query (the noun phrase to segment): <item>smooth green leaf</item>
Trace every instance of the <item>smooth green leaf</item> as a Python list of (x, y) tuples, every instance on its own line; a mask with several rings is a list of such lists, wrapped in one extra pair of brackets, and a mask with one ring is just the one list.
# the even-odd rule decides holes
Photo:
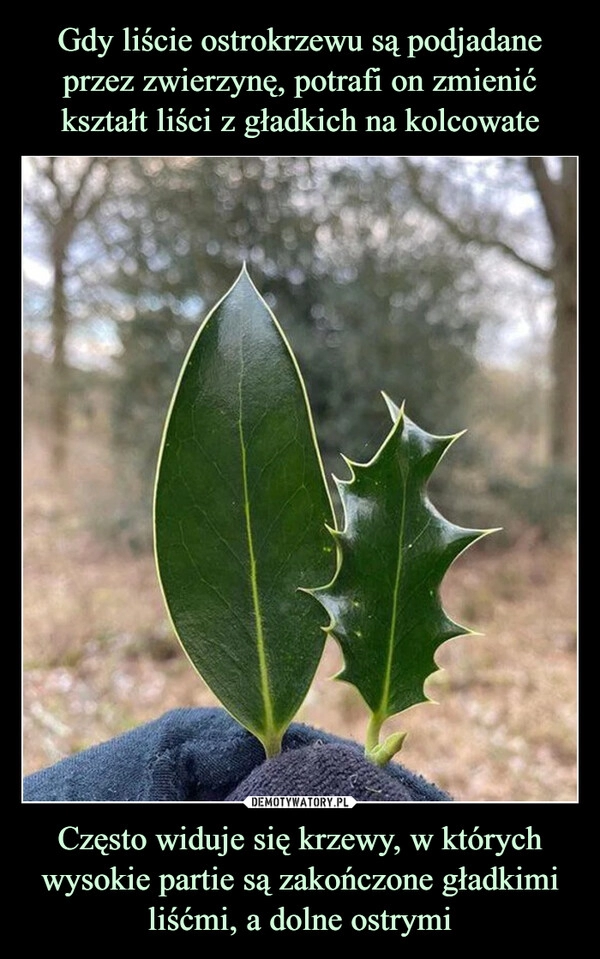
[(345, 665), (338, 678), (351, 682), (360, 692), (373, 714), (367, 738), (367, 753), (375, 762), (384, 763), (401, 747), (403, 734), (396, 734), (381, 746), (378, 742), (380, 727), (387, 718), (426, 699), (423, 686), (427, 677), (436, 670), (434, 652), (446, 640), (471, 631), (451, 620), (443, 610), (439, 595), (440, 584), (451, 563), (466, 548), (489, 531), (464, 529), (446, 521), (430, 502), (425, 487), (435, 467), (457, 436), (438, 437), (424, 432), (386, 397), (394, 425), (376, 456), (366, 465), (346, 460), (353, 476), (348, 481), (337, 481), (344, 512), (343, 531), (330, 530), (339, 547), (340, 562), (335, 577), (329, 586), (312, 591), (332, 617), (329, 628), (342, 647)]
[(181, 371), (163, 436), (155, 492), (155, 549), (160, 581), (173, 626), (193, 665), (232, 715), (262, 741), (268, 756), (279, 752), (282, 735), (304, 699), (321, 656), (324, 643), (323, 610), (313, 598), (298, 588), (330, 577), (335, 564), (335, 550), (326, 528), (333, 515), (301, 374), (280, 327), (244, 269), (231, 289), (211, 312), (199, 330)]

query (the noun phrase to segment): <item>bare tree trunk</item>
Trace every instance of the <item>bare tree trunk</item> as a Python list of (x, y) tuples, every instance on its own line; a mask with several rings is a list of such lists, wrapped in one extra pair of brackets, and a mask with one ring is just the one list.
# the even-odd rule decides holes
[[(41, 180), (51, 188), (51, 194), (32, 198), (31, 205), (46, 230), (53, 274), (53, 284), (51, 314), (52, 369), (50, 407), (50, 420), (52, 432), (51, 455), (53, 466), (60, 473), (64, 469), (68, 446), (69, 406), (69, 369), (66, 350), (70, 324), (66, 286), (70, 247), (79, 224), (99, 207), (104, 195), (112, 165), (112, 158), (90, 157), (80, 168), (64, 168), (57, 162), (62, 158), (48, 157), (39, 159), (36, 165)], [(93, 173), (99, 169), (103, 174), (101, 180), (90, 190)]]
[(68, 367), (66, 355), (66, 344), (68, 321), (65, 287), (65, 251), (57, 244), (53, 244), (53, 297), (51, 319), (52, 345), (53, 349), (52, 364), (50, 421), (52, 430), (52, 444), (51, 453), (53, 466), (57, 472), (62, 472), (65, 464), (68, 438)]
[(577, 162), (575, 157), (562, 157), (560, 180), (553, 180), (549, 176), (542, 157), (530, 157), (528, 165), (543, 203), (546, 216), (554, 241), (554, 258), (551, 271), (555, 298), (555, 326), (552, 345), (552, 369), (553, 383), (552, 394), (551, 451), (553, 463), (570, 468), (575, 465), (577, 453), (577, 233), (576, 225)]
[(570, 261), (569, 251), (560, 251), (554, 270), (555, 275), (556, 321), (553, 343), (553, 354), (552, 358), (554, 385), (553, 394), (553, 410), (552, 449), (553, 460), (561, 465), (570, 466), (575, 464), (577, 452), (577, 313), (575, 285), (572, 278), (575, 274), (575, 263)]
[(549, 268), (523, 256), (484, 224), (480, 226), (464, 225), (458, 217), (447, 215), (442, 209), (438, 198), (423, 188), (420, 167), (404, 157), (404, 165), (409, 185), (425, 209), (443, 222), (453, 235), (465, 243), (474, 240), (484, 246), (497, 248), (516, 262), (552, 282), (555, 302), (555, 322), (552, 343), (551, 367), (552, 385), (550, 416), (550, 450), (552, 463), (570, 469), (575, 466), (577, 451), (577, 194), (577, 157), (562, 157), (559, 178), (551, 177), (544, 157), (528, 157), (526, 162), (542, 204), (553, 240), (553, 261)]

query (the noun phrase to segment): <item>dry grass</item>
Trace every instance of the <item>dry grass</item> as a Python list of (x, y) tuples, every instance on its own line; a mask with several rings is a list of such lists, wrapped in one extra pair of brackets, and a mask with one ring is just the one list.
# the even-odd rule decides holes
[[(98, 442), (82, 429), (71, 454), (67, 479), (60, 485), (50, 472), (42, 433), (28, 426), (25, 444), (24, 515), (24, 768), (25, 774), (152, 718), (175, 706), (215, 704), (214, 698), (194, 672), (168, 630), (151, 555), (134, 556), (102, 539), (89, 525), (90, 503), (109, 500), (112, 479)], [(572, 801), (576, 799), (576, 736), (575, 545), (571, 541), (559, 549), (530, 539), (501, 554), (477, 546), (457, 563), (445, 582), (445, 605), (451, 615), (486, 635), (461, 637), (442, 648), (437, 657), (442, 670), (429, 680), (428, 693), (439, 705), (420, 705), (388, 724), (410, 733), (402, 755), (403, 762), (463, 801)], [(353, 687), (329, 679), (340, 665), (337, 647), (331, 642), (298, 719), (342, 736), (362, 740), (366, 724), (365, 711)]]

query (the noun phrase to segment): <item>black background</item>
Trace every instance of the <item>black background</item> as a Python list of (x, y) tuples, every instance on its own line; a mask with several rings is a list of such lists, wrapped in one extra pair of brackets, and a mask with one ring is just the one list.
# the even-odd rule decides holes
[[(579, 861), (586, 843), (583, 835), (573, 829), (572, 806), (524, 804), (362, 804), (346, 810), (254, 810), (238, 804), (72, 804), (23, 807), (27, 838), (25, 859), (28, 912), (41, 923), (50, 942), (76, 945), (84, 941), (104, 947), (125, 940), (139, 942), (180, 939), (247, 945), (304, 936), (308, 947), (315, 938), (333, 943), (348, 940), (394, 944), (402, 940), (401, 931), (356, 932), (350, 921), (355, 914), (445, 915), (449, 907), (449, 931), (413, 931), (405, 938), (420, 947), (433, 941), (436, 947), (486, 941), (500, 949), (529, 940), (550, 944), (583, 921), (577, 896), (582, 881)], [(305, 874), (312, 865), (321, 876), (353, 874), (430, 874), (434, 879), (431, 891), (279, 891), (279, 874)], [(452, 897), (442, 895), (444, 875), (458, 873), (463, 865), (469, 874), (488, 875), (493, 867), (504, 867), (507, 873), (556, 875), (557, 891), (463, 891)], [(71, 896), (47, 891), (42, 874), (107, 874), (113, 864), (121, 874), (146, 873), (152, 877), (149, 892), (77, 892)], [(299, 826), (314, 834), (394, 833), (401, 850), (397, 856), (341, 850), (313, 851), (299, 849)], [(245, 838), (244, 850), (221, 857), (210, 851), (160, 852), (154, 833), (196, 832), (201, 825), (206, 833), (241, 833)], [(224, 906), (238, 933), (151, 932), (149, 907), (153, 905), (167, 916), (174, 905), (181, 912), (222, 915)], [(103, 857), (98, 851), (62, 851), (57, 838), (63, 826), (76, 826), (81, 834), (143, 834), (149, 842), (142, 852), (116, 852)], [(528, 826), (539, 835), (542, 850), (517, 851), (509, 847), (503, 855), (495, 855), (499, 847), (492, 839), (492, 850), (443, 850), (443, 826), (453, 835), (464, 829), (466, 837), (493, 833), (526, 835)], [(158, 898), (158, 875), (213, 872), (213, 866), (236, 877), (232, 892), (174, 892)], [(340, 931), (278, 931), (270, 929), (270, 919), (282, 906), (288, 914), (316, 913), (343, 917)], [(291, 855), (253, 849), (253, 836), (271, 831), (289, 835)], [(272, 896), (242, 890), (246, 873), (270, 875)], [(422, 833), (434, 835), (428, 852), (417, 852), (409, 836)], [(258, 913), (263, 922), (260, 933), (246, 931), (246, 915)], [(71, 829), (65, 841), (74, 844), (75, 834)]]
[[(25, 53), (5, 89), (7, 116), (14, 116), (21, 154), (165, 155), (330, 154), (433, 154), (582, 155), (587, 123), (579, 65), (586, 55), (578, 24), (491, 14), (478, 21), (451, 12), (408, 19), (401, 14), (382, 20), (363, 11), (360, 18), (324, 23), (315, 14), (241, 20), (225, 9), (217, 20), (205, 21), (202, 15), (107, 18), (84, 7), (74, 14), (61, 10), (52, 21), (25, 23), (20, 37)], [(584, 923), (583, 878), (593, 843), (586, 793), (574, 804), (369, 804), (342, 811), (249, 810), (238, 804), (21, 804), (17, 771), (3, 837), (17, 851), (21, 924), (25, 917), (47, 946), (82, 948), (173, 942), (173, 937), (194, 944), (288, 942), (302, 934), (301, 945), (323, 940), (335, 945), (352, 935), (355, 945), (405, 943), (398, 933), (351, 932), (348, 918), (357, 912), (441, 913), (450, 906), (451, 932), (410, 933), (417, 946), (451, 944), (503, 948), (534, 943), (538, 949), (575, 934)], [(298, 105), (335, 112), (342, 104), (358, 117), (363, 113), (403, 115), (406, 105), (419, 114), (435, 113), (440, 105), (458, 114), (537, 114), (541, 120), (538, 134), (333, 134), (263, 135), (251, 140), (237, 134), (61, 134), (61, 108), (83, 113), (124, 112), (134, 105), (148, 109), (146, 98), (101, 97), (61, 100), (64, 74), (179, 73), (185, 64), (191, 73), (274, 73), (283, 80), (297, 73), (362, 73), (367, 66), (380, 65), (384, 73), (468, 73), (478, 64), (482, 73), (511, 74), (518, 65), (523, 75), (532, 63), (539, 83), (536, 94), (442, 98), (425, 94), (406, 98), (391, 94), (320, 96), (299, 101), (244, 98), (243, 113), (258, 112), (262, 106), (285, 115)], [(124, 25), (152, 26), (159, 33), (173, 27), (192, 36), (238, 32), (261, 34), (270, 25), (281, 33), (312, 34), (446, 34), (450, 26), (464, 26), (464, 33), (484, 33), (494, 24), (498, 32), (540, 34), (544, 40), (541, 53), (454, 59), (429, 54), (411, 61), (367, 54), (329, 57), (322, 55), (218, 56), (135, 54), (127, 58), (113, 53), (101, 60), (60, 51), (56, 38), (65, 25), (115, 34), (114, 48)], [(215, 865), (240, 877), (246, 872), (303, 872), (311, 864), (323, 873), (362, 872), (432, 873), (438, 890), (426, 893), (282, 893), (267, 897), (245, 893), (180, 893), (160, 902), (152, 893), (81, 893), (70, 897), (46, 891), (40, 876), (46, 873), (104, 873), (113, 865), (138, 873), (199, 872)], [(381, 857), (352, 853), (296, 853), (293, 857), (251, 852), (251, 836), (270, 827), (296, 838), (299, 825), (326, 833), (395, 832), (403, 850), (399, 857)], [(439, 895), (440, 877), (463, 866), (484, 875), (495, 864), (534, 873), (558, 871), (558, 892), (496, 892), (461, 893), (450, 899)], [(223, 859), (207, 853), (158, 854), (152, 834), (179, 830), (236, 830), (247, 836), (247, 851)], [(224, 904), (238, 927), (238, 935), (148, 932), (148, 906), (152, 904), (219, 914)], [(442, 826), (469, 833), (521, 833), (529, 826), (542, 837), (543, 851), (526, 853), (441, 852)], [(90, 833), (141, 832), (150, 839), (145, 852), (110, 855), (60, 851), (56, 837), (65, 824)], [(339, 913), (345, 918), (342, 932), (275, 933), (268, 930), (268, 917), (283, 905), (287, 911)], [(201, 113), (206, 99), (194, 95), (164, 99), (163, 105)], [(435, 834), (429, 853), (414, 853), (408, 836), (412, 833)], [(253, 911), (267, 917), (262, 933), (245, 933), (243, 917)], [(213, 114), (230, 113), (226, 99), (210, 102)]]
[[(315, 15), (252, 18), (225, 14), (209, 21), (192, 16), (103, 17), (81, 8), (75, 15), (57, 14), (52, 24), (30, 32), (27, 45), (30, 83), (17, 94), (26, 143), (45, 146), (44, 154), (138, 155), (359, 154), (574, 154), (582, 117), (570, 98), (582, 95), (574, 69), (581, 51), (574, 26), (549, 24), (542, 17), (456, 16), (449, 12), (441, 16), (369, 18), (366, 14), (325, 22)], [(494, 25), (497, 33), (541, 35), (543, 44), (538, 53), (479, 53), (455, 57), (449, 53), (423, 53), (412, 59), (370, 52), (373, 34), (400, 36), (403, 51), (407, 34), (447, 36), (451, 26), (482, 36)], [(128, 113), (133, 106), (154, 116), (157, 106), (172, 107), (175, 115), (183, 106), (189, 114), (202, 114), (209, 105), (213, 130), (209, 133), (61, 133), (63, 107), (73, 114)], [(266, 34), (269, 25), (279, 34), (362, 34), (363, 53), (203, 53), (198, 38), (231, 33)], [(266, 106), (271, 113), (287, 115), (296, 107), (306, 107), (311, 115), (338, 112), (343, 105), (357, 118), (357, 133), (265, 133), (255, 138), (245, 138), (241, 121), (233, 133), (219, 133), (219, 116), (237, 111), (254, 115)], [(141, 94), (144, 74), (179, 75), (185, 65), (189, 75), (276, 75), (286, 87), (287, 97), (272, 98), (264, 94), (244, 95), (235, 101), (218, 94)], [(409, 106), (416, 115), (436, 115), (441, 107), (454, 115), (536, 114), (540, 120), (538, 133), (404, 133), (404, 111)], [(431, 77), (442, 74), (473, 74), (477, 66), (481, 75), (514, 75), (517, 66), (524, 77), (531, 65), (538, 82), (535, 93), (459, 94), (431, 93)], [(292, 98), (292, 77), (297, 74), (362, 74), (370, 66), (380, 66), (383, 92), (375, 94), (313, 94), (298, 100)], [(154, 34), (189, 34), (195, 42), (190, 53), (123, 53), (123, 26), (152, 27)], [(136, 74), (135, 93), (79, 94), (63, 100), (63, 76), (81, 74), (122, 76)], [(82, 38), (94, 25), (98, 33), (115, 36), (107, 55), (101, 58), (85, 52), (63, 52), (57, 43), (61, 29), (78, 26)], [(388, 83), (395, 74), (421, 74), (426, 84), (423, 94), (393, 94)], [(369, 114), (394, 115), (399, 119), (397, 133), (365, 134), (361, 118)]]

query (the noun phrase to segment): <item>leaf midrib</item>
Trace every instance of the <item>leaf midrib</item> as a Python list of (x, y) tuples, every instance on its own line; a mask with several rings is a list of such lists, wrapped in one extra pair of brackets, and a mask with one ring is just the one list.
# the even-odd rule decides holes
[(249, 490), (246, 444), (244, 435), (243, 420), (243, 391), (244, 367), (243, 340), (240, 344), (239, 412), (238, 429), (240, 447), (245, 519), (249, 558), (249, 573), (252, 601), (255, 623), (261, 693), (264, 706), (265, 730), (268, 734), (274, 730), (273, 704), (271, 698), (266, 651), (265, 637), (258, 585), (257, 568), (257, 563), (254, 545)]
[(407, 475), (402, 475), (402, 507), (399, 526), (397, 550), (398, 555), (392, 601), (392, 611), (388, 641), (388, 650), (382, 695), (380, 705), (379, 714), (383, 720), (388, 714), (389, 694), (391, 681), (394, 647), (394, 639), (396, 632), (400, 589), (403, 567), (403, 547), (405, 531), (407, 491), (408, 480)]

